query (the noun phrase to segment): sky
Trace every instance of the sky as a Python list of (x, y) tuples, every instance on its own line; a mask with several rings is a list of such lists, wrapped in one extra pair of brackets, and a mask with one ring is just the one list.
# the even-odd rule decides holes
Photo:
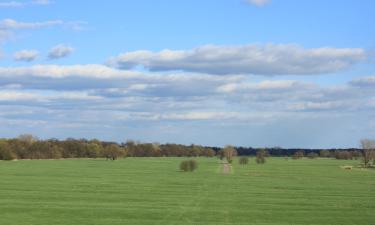
[(31, 133), (43, 139), (54, 138), (98, 138), (104, 140), (122, 142), (130, 139), (145, 142), (196, 144), (215, 146), (234, 145), (239, 146), (301, 148), (340, 148), (359, 147), (360, 138), (375, 138), (375, 31), (372, 27), (375, 20), (375, 2), (371, 0), (296, 1), (292, 0), (193, 0), (186, 1), (150, 0), (129, 1), (125, 0), (88, 1), (58, 0), (2, 0), (0, 4), (0, 137), (10, 138), (26, 133)]

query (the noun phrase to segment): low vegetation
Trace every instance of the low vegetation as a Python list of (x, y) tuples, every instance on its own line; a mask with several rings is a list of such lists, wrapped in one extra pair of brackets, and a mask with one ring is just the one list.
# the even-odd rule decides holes
[(249, 162), (249, 158), (245, 156), (243, 156), (239, 158), (239, 164), (244, 165), (248, 164)]
[(180, 170), (184, 171), (185, 172), (191, 172), (197, 169), (198, 165), (196, 161), (194, 160), (185, 160), (180, 163)]

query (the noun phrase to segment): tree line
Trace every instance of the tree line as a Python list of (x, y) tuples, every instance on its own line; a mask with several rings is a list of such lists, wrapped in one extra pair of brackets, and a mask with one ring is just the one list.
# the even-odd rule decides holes
[(31, 135), (20, 135), (19, 137), (10, 139), (0, 139), (0, 160), (27, 159), (48, 159), (71, 158), (94, 158), (103, 157), (114, 160), (119, 157), (167, 157), (172, 156), (176, 157), (191, 156), (204, 156), (211, 157), (216, 155), (216, 152), (211, 148), (198, 145), (189, 145), (189, 146), (177, 144), (140, 143), (133, 141), (129, 141), (122, 143), (100, 141), (96, 139), (90, 140), (69, 138), (65, 140), (51, 139), (45, 140), (41, 140)]
[(296, 159), (304, 157), (312, 158), (323, 157), (341, 159), (353, 159), (364, 158), (365, 165), (371, 163), (375, 157), (374, 148), (375, 150), (375, 140), (361, 140), (361, 148), (339, 149), (289, 149), (277, 147), (269, 148), (235, 147), (230, 145), (224, 148), (203, 146), (199, 145), (186, 145), (167, 143), (168, 144), (150, 143), (142, 143), (134, 141), (127, 141), (123, 143), (100, 141), (96, 139), (89, 140), (85, 139), (76, 139), (70, 138), (63, 140), (54, 139), (42, 140), (29, 134), (24, 134), (16, 138), (6, 139), (0, 139), (0, 160), (25, 159), (48, 159), (71, 158), (94, 158), (103, 157), (114, 160), (119, 157), (187, 157), (205, 156), (208, 157), (218, 156), (221, 158), (226, 158), (230, 162), (234, 156), (259, 156), (260, 152), (263, 156), (290, 157)]

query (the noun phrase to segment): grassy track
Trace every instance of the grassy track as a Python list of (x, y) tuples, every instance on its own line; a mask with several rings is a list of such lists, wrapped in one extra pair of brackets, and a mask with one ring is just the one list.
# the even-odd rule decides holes
[(289, 225), (293, 224), (350, 225), (366, 225), (375, 224), (375, 170), (364, 170), (356, 169), (349, 171), (341, 169), (341, 165), (356, 165), (357, 161), (342, 161), (327, 159), (305, 160), (290, 160), (270, 158), (265, 165), (256, 165), (253, 158), (248, 166), (242, 166), (235, 163), (230, 174), (223, 175), (221, 165), (216, 158), (199, 158), (199, 169), (192, 173), (178, 172), (178, 165), (182, 158), (128, 158), (113, 162), (100, 159), (94, 160), (48, 160), (0, 162), (0, 225), (7, 225), (124, 225), (204, 225), (259, 224)]

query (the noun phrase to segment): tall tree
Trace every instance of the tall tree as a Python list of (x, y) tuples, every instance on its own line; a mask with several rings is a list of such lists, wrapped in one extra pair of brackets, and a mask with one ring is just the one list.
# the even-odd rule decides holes
[(230, 163), (233, 161), (233, 157), (237, 156), (237, 152), (234, 147), (230, 145), (226, 145), (222, 151), (222, 153), (221, 153), (226, 160), (227, 160), (229, 164)]
[(363, 150), (363, 155), (362, 159), (365, 167), (368, 167), (375, 158), (375, 140), (366, 139), (362, 139), (364, 140), (361, 140), (361, 146)]
[(108, 159), (115, 160), (119, 157), (123, 155), (123, 151), (122, 150), (118, 145), (114, 144), (111, 144), (107, 146), (103, 149), (102, 155)]

